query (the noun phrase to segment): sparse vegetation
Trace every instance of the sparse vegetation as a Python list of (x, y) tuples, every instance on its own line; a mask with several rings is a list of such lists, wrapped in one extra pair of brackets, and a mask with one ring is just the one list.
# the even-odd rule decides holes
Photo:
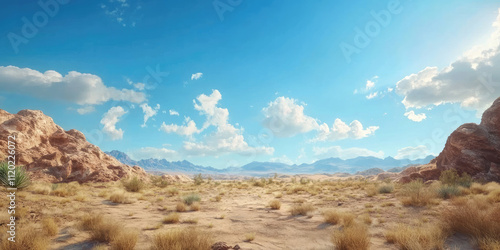
[(195, 202), (200, 202), (201, 200), (200, 196), (198, 194), (194, 194), (194, 193), (183, 197), (182, 199), (185, 204), (189, 206), (190, 205), (194, 203)]
[(269, 207), (274, 210), (279, 210), (281, 207), (281, 203), (280, 201), (275, 199), (276, 200), (272, 200), (269, 204)]
[(210, 250), (214, 242), (213, 238), (210, 234), (198, 230), (193, 228), (189, 228), (187, 229), (174, 229), (164, 232), (158, 234), (154, 236), (152, 250), (165, 250), (163, 249), (176, 250), (194, 249), (203, 250)]
[(249, 233), (245, 235), (245, 240), (243, 241), (247, 242), (251, 242), (255, 240), (255, 233)]
[(195, 175), (193, 179), (195, 185), (201, 185), (204, 181), (201, 174), (202, 173)]
[(57, 235), (58, 231), (58, 227), (54, 220), (51, 218), (46, 218), (41, 221), (43, 231), (49, 236), (53, 236)]
[(332, 237), (332, 241), (338, 250), (354, 250), (352, 249), (361, 250), (367, 250), (370, 244), (367, 227), (365, 225), (361, 224), (354, 223), (349, 226), (347, 226), (340, 230), (334, 232)]
[(116, 192), (112, 194), (111, 193), (109, 200), (114, 203), (130, 204), (134, 202), (133, 201), (129, 194), (122, 192)]
[(187, 211), (187, 207), (185, 203), (181, 202), (178, 202), (176, 206), (176, 211), (179, 212), (183, 212)]
[[(23, 166), (18, 166), (13, 170), (14, 169), (9, 169), (9, 165), (8, 162), (0, 162), (0, 180), (1, 184), (7, 187), (22, 189), (28, 187), (31, 183), (29, 174)], [(13, 180), (9, 180), (9, 177), (14, 177)]]
[(314, 207), (310, 204), (306, 204), (305, 203), (301, 204), (297, 204), (292, 207), (291, 212), (290, 210), (292, 216), (300, 215), (305, 216), (309, 214), (307, 213), (314, 211)]
[(390, 184), (385, 184), (383, 185), (378, 188), (378, 193), (384, 194), (391, 193), (392, 193), (394, 189), (394, 185)]
[(174, 212), (167, 215), (167, 216), (163, 218), (163, 223), (168, 224), (172, 224), (181, 222), (180, 221), (180, 215), (177, 213)]
[(396, 244), (402, 249), (443, 249), (446, 236), (445, 234), (439, 225), (420, 227), (405, 225), (401, 224), (386, 232), (385, 236), (388, 243)]
[(131, 192), (138, 192), (144, 188), (145, 187), (145, 183), (140, 179), (136, 176), (134, 176), (134, 177), (122, 180), (122, 184), (126, 191)]
[(431, 204), (435, 196), (435, 192), (428, 187), (424, 185), (421, 179), (413, 181), (404, 185), (401, 191), (402, 198), (401, 199), (403, 205), (408, 206), (425, 206)]

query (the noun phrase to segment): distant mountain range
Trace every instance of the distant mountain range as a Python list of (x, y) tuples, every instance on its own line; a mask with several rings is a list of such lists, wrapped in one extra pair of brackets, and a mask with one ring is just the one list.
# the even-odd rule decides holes
[(376, 168), (387, 171), (394, 172), (398, 172), (402, 170), (407, 166), (425, 164), (429, 163), (435, 156), (430, 155), (422, 159), (413, 160), (405, 159), (396, 159), (392, 157), (388, 157), (383, 159), (374, 157), (359, 157), (351, 159), (343, 160), (339, 158), (329, 158), (317, 161), (310, 164), (290, 165), (282, 163), (272, 162), (252, 162), (240, 167), (234, 167), (222, 169), (218, 169), (208, 166), (202, 166), (196, 165), (188, 161), (168, 161), (164, 159), (145, 159), (138, 161), (132, 160), (127, 154), (116, 150), (106, 153), (114, 157), (122, 163), (133, 166), (137, 165), (149, 171), (174, 172), (178, 172), (190, 174), (198, 173), (207, 174), (220, 174), (243, 175), (261, 176), (273, 173), (287, 174), (342, 173), (347, 173), (352, 174)]

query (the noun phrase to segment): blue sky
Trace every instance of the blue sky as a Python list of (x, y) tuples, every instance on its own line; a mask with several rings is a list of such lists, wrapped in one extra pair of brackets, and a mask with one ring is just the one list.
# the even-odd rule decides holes
[(66, 130), (74, 128), (84, 132), (88, 140), (106, 151), (115, 149), (129, 153), (134, 159), (147, 158), (186, 159), (194, 163), (222, 168), (241, 165), (253, 161), (275, 161), (298, 164), (329, 157), (352, 158), (358, 156), (417, 158), (441, 152), (448, 135), (462, 123), (479, 122), (481, 113), (500, 93), (500, 58), (498, 48), (500, 35), (499, 4), (495, 1), (456, 1), (452, 4), (433, 1), (295, 1), (291, 2), (234, 0), (196, 1), (144, 1), (118, 0), (94, 1), (42, 0), (45, 6), (29, 1), (9, 1), (0, 11), (0, 108), (16, 114), (20, 109), (40, 109)]

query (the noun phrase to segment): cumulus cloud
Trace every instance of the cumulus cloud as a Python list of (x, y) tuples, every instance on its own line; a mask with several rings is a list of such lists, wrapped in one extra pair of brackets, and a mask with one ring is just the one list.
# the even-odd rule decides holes
[(101, 104), (110, 100), (119, 101), (126, 101), (134, 103), (140, 103), (146, 101), (146, 95), (141, 92), (137, 92), (133, 90), (125, 89), (120, 90), (113, 87), (107, 87), (103, 82), (101, 78), (95, 75), (72, 71), (64, 76), (54, 70), (49, 70), (43, 73), (29, 68), (21, 68), (13, 66), (0, 66), (0, 89), (5, 92), (10, 92), (33, 96), (38, 98), (49, 99), (62, 100), (84, 105), (90, 105)]
[(282, 137), (290, 137), (300, 133), (304, 133), (318, 128), (319, 126), (317, 120), (304, 114), (304, 106), (297, 104), (295, 99), (281, 96), (277, 98), (262, 110), (265, 117), (263, 121), (263, 125), (271, 130), (275, 136)]
[(203, 131), (198, 129), (195, 122), (188, 117), (186, 117), (183, 125), (169, 124), (168, 126), (164, 121), (160, 128), (160, 130), (165, 132), (168, 133), (175, 133), (179, 135), (188, 136), (192, 136), (193, 134), (197, 134)]
[(174, 150), (163, 148), (145, 147), (137, 150), (131, 151), (127, 153), (131, 158), (135, 160), (148, 159), (165, 159), (170, 161), (179, 160), (179, 154)]
[(476, 110), (479, 116), (500, 94), (500, 10), (496, 21), (492, 24), (495, 30), (488, 41), (481, 46), (477, 46), (463, 54), (465, 55), (453, 62), (447, 67), (441, 70), (436, 67), (427, 67), (419, 72), (407, 76), (398, 82), (396, 88), (396, 93), (405, 97), (402, 102), (406, 108), (422, 108), (430, 106), (436, 106), (448, 103), (458, 103), (464, 108)]
[(111, 140), (118, 140), (123, 138), (124, 131), (121, 128), (119, 129), (116, 128), (116, 124), (119, 122), (121, 117), (127, 113), (121, 106), (117, 106), (110, 109), (104, 114), (102, 120), (99, 122), (104, 125), (103, 129), (102, 129), (105, 134), (108, 135)]
[(85, 107), (78, 108), (76, 111), (80, 114), (82, 115), (94, 112), (95, 110), (96, 109), (92, 106), (83, 106)]
[(198, 129), (194, 121), (187, 117), (183, 126), (172, 124), (169, 125), (163, 124), (160, 129), (168, 133), (175, 133), (183, 135), (190, 136), (196, 133), (200, 133), (210, 127), (214, 127), (215, 131), (205, 135), (201, 141), (185, 141), (182, 150), (184, 154), (194, 156), (218, 156), (227, 153), (237, 153), (241, 155), (270, 154), (274, 153), (274, 148), (262, 146), (260, 147), (252, 147), (246, 142), (242, 133), (242, 129), (236, 127), (228, 122), (229, 114), (227, 109), (218, 107), (218, 103), (222, 98), (221, 93), (217, 90), (213, 90), (212, 94), (208, 95), (203, 94), (199, 96), (193, 101), (195, 110), (205, 117), (205, 121), (202, 127)]
[(157, 104), (155, 108), (150, 107), (147, 103), (143, 103), (145, 104), (141, 104), (140, 107), (141, 107), (144, 114), (144, 123), (140, 126), (142, 127), (146, 127), (146, 124), (149, 119), (150, 118), (157, 115), (157, 113), (160, 108), (160, 104)]
[(372, 80), (367, 80), (365, 87), (366, 90), (370, 90), (371, 89), (375, 86), (375, 82), (371, 81)]
[(407, 118), (411, 120), (416, 122), (420, 122), (425, 119), (427, 118), (425, 113), (416, 114), (413, 110), (405, 113), (404, 114)]
[(204, 73), (194, 73), (193, 75), (192, 73), (191, 80), (197, 80), (201, 78), (202, 78), (203, 74)]
[(311, 131), (316, 131), (318, 136), (312, 141), (323, 141), (328, 140), (332, 141), (345, 139), (349, 138), (354, 139), (359, 139), (373, 135), (375, 131), (380, 127), (376, 126), (371, 126), (365, 129), (364, 129), (362, 124), (357, 120), (352, 121), (349, 126), (340, 119), (337, 118), (331, 128), (325, 123), (320, 124), (317, 119), (307, 116), (304, 112), (304, 106), (297, 104), (295, 99), (284, 97), (279, 97), (274, 101), (269, 103), (267, 107), (263, 108), (263, 112), (265, 117), (263, 121), (263, 125), (271, 130), (276, 137), (290, 137), (301, 133), (305, 133)]
[(412, 147), (406, 147), (398, 150), (397, 155), (393, 158), (398, 159), (408, 159), (412, 160), (425, 158), (426, 157), (431, 154), (426, 146), (422, 145), (418, 145), (420, 146)]
[(179, 113), (176, 111), (172, 109), (170, 109), (169, 112), (170, 115), (175, 116), (179, 116)]
[(357, 147), (343, 149), (339, 146), (332, 146), (328, 147), (313, 147), (313, 154), (319, 158), (323, 158), (334, 157), (342, 159), (350, 159), (362, 156), (370, 156), (380, 158), (384, 158), (384, 152), (382, 151), (375, 152), (364, 148), (355, 148)]

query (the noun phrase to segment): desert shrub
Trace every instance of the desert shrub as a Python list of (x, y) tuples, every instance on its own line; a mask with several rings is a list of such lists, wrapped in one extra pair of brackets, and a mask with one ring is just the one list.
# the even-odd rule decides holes
[(114, 203), (130, 204), (134, 202), (133, 201), (129, 194), (125, 193), (123, 191), (121, 192), (116, 192), (110, 195), (109, 200)]
[(50, 194), (52, 190), (50, 186), (38, 184), (37, 185), (33, 185), (31, 189), (32, 191), (32, 193), (37, 194), (49, 195)]
[(201, 199), (199, 195), (194, 193), (183, 197), (182, 199), (183, 201), (186, 205), (191, 205), (192, 203), (201, 201)]
[(134, 249), (138, 239), (138, 232), (136, 231), (130, 230), (126, 230), (119, 233), (115, 236), (111, 242), (111, 250), (132, 250)]
[(81, 219), (81, 220), (79, 225), (82, 230), (87, 231), (91, 230), (97, 226), (97, 225), (102, 223), (104, 217), (100, 214), (85, 214)]
[(14, 179), (13, 180), (9, 180), (9, 171), (10, 171), (8, 162), (0, 162), (0, 180), (1, 184), (7, 187), (22, 189), (28, 187), (31, 183), (29, 174), (23, 166), (21, 166), (15, 167)]
[(200, 207), (200, 203), (199, 202), (195, 202), (190, 205), (190, 209), (193, 211), (199, 211), (201, 206)]
[(253, 186), (260, 187), (265, 187), (266, 185), (266, 180), (265, 178), (261, 178), (260, 181), (254, 180), (253, 185)]
[(202, 176), (200, 172), (199, 174), (195, 175), (193, 179), (195, 185), (200, 185), (204, 182)]
[(426, 187), (423, 183), (421, 179), (413, 181), (404, 185), (400, 193), (401, 193), (402, 198), (401, 200), (404, 206), (425, 206), (431, 204), (434, 197), (435, 197), (435, 193), (430, 187)]
[(413, 249), (417, 250), (434, 249), (443, 249), (446, 237), (446, 236), (441, 227), (437, 225), (421, 227), (410, 226), (408, 225), (400, 224), (386, 232), (385, 237), (388, 243), (390, 243), (399, 245), (400, 249)]
[(315, 209), (314, 208), (311, 204), (306, 204), (302, 203), (304, 204), (297, 204), (292, 207), (290, 211), (292, 216), (300, 215), (305, 216), (310, 212), (311, 212)]
[(456, 186), (460, 185), (461, 186), (469, 188), (472, 184), (472, 180), (471, 176), (464, 172), (463, 172), (461, 176), (460, 177), (455, 169), (449, 169), (449, 170), (442, 171), (439, 179), (441, 183), (445, 185)]
[(166, 180), (165, 180), (160, 176), (151, 176), (151, 183), (152, 185), (160, 188), (164, 188), (168, 186), (169, 184), (170, 183)]
[(188, 209), (187, 208), (186, 204), (182, 202), (178, 202), (176, 205), (176, 211), (179, 212), (184, 212)]
[(480, 199), (471, 199), (466, 202), (456, 203), (451, 207), (445, 209), (442, 214), (441, 219), (448, 229), (452, 232), (461, 233), (473, 238), (479, 246), (482, 243), (500, 241), (500, 204), (492, 204)]
[(179, 223), (180, 219), (180, 215), (177, 213), (174, 212), (167, 215), (167, 216), (163, 218), (163, 223), (168, 224), (170, 224)]
[(365, 188), (366, 193), (367, 197), (372, 197), (378, 194), (379, 192), (379, 191), (376, 186), (372, 185), (374, 186), (372, 186)]
[(301, 177), (300, 181), (301, 182), (299, 183), (304, 185), (309, 183), (311, 181), (305, 177)]
[(338, 250), (354, 250), (352, 249), (361, 250), (365, 250), (369, 248), (370, 240), (368, 234), (368, 230), (366, 226), (362, 224), (353, 223), (349, 226), (344, 227), (342, 230), (335, 231), (332, 236), (332, 241)]
[(69, 183), (63, 183), (53, 184), (51, 188), (52, 190), (52, 195), (60, 197), (64, 197), (73, 196), (77, 193), (80, 187), (80, 184), (77, 182), (71, 182)]
[(243, 241), (247, 242), (251, 242), (255, 240), (255, 233), (249, 233), (245, 235), (245, 240)]
[(378, 193), (384, 194), (388, 193), (392, 193), (394, 189), (394, 185), (390, 184), (385, 184), (381, 186), (378, 189)]
[(58, 227), (54, 220), (51, 218), (46, 218), (41, 221), (43, 231), (49, 236), (53, 236), (57, 235), (58, 231)]
[(459, 196), (461, 193), (460, 189), (456, 186), (448, 185), (442, 185), (437, 191), (438, 194), (440, 198), (444, 199), (448, 199), (454, 197)]
[(172, 187), (168, 189), (167, 190), (166, 192), (171, 196), (173, 196), (179, 194), (179, 190), (176, 188)]
[(215, 201), (220, 202), (222, 198), (221, 195), (218, 195), (215, 197)]
[(152, 250), (162, 250), (166, 249), (173, 250), (182, 250), (189, 249), (206, 250), (210, 250), (214, 242), (213, 237), (209, 234), (205, 232), (200, 231), (194, 228), (189, 228), (187, 229), (174, 229), (164, 232), (155, 235), (153, 239)]
[(324, 222), (327, 223), (334, 225), (335, 225), (341, 222), (341, 215), (338, 211), (331, 209), (329, 210), (324, 210), (322, 214), (324, 218)]
[(281, 203), (280, 201), (275, 199), (276, 200), (272, 200), (269, 204), (270, 208), (274, 210), (279, 210), (281, 207)]
[(125, 189), (126, 190), (130, 192), (138, 192), (144, 188), (145, 187), (145, 183), (140, 179), (136, 176), (134, 176), (134, 177), (122, 180), (122, 184)]
[(183, 223), (190, 224), (196, 224), (198, 223), (198, 219), (194, 218), (190, 218), (183, 220)]
[(0, 249), (5, 250), (27, 250), (25, 249), (41, 250), (48, 249), (49, 243), (49, 239), (43, 234), (38, 231), (32, 225), (25, 227), (20, 227), (16, 228), (16, 234), (15, 243), (7, 240), (5, 234), (0, 241)]

